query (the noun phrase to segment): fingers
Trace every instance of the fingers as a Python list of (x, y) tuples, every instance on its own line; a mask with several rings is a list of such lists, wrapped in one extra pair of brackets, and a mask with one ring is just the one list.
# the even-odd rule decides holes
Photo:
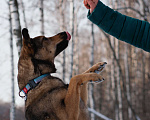
[(89, 7), (94, 7), (95, 6), (95, 2), (92, 0), (87, 0), (87, 3), (91, 6)]
[(83, 2), (85, 7), (88, 9), (90, 9), (90, 7), (87, 1), (88, 0), (84, 0)]
[(90, 13), (92, 13), (96, 6), (98, 2), (98, 0), (84, 0), (84, 6), (88, 9), (90, 9)]

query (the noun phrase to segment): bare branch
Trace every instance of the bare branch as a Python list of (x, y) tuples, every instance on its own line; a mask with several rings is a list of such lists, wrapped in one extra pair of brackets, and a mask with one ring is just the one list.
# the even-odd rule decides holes
[(113, 120), (100, 113), (94, 110), (95, 109), (88, 108), (88, 112), (89, 110), (92, 114), (93, 113), (99, 117), (105, 120)]
[(120, 74), (121, 80), (122, 78), (123, 86), (123, 92), (128, 104), (128, 105), (130, 108), (132, 112), (133, 113), (136, 120), (140, 120), (140, 119), (137, 115), (130, 102), (127, 98), (126, 90), (125, 86), (125, 82), (123, 76), (123, 74), (119, 60), (117, 59), (115, 51), (111, 44), (111, 39), (110, 41), (109, 35), (108, 35), (103, 31), (101, 32), (104, 34), (108, 41), (110, 47), (113, 53), (114, 57), (114, 58), (119, 68)]

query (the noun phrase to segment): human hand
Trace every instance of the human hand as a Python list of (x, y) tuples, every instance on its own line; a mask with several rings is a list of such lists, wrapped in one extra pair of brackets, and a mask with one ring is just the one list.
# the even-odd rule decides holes
[(97, 6), (98, 0), (84, 0), (84, 6), (88, 9), (90, 9), (90, 13), (92, 13), (96, 6)]

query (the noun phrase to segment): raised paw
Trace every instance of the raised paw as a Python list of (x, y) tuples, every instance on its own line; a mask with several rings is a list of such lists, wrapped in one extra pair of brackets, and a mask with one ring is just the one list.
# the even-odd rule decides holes
[(93, 72), (91, 73), (87, 73), (74, 76), (71, 80), (71, 82), (74, 82), (74, 84), (83, 85), (85, 83), (91, 82), (91, 81), (95, 83), (99, 83), (105, 80), (104, 79), (100, 74), (97, 74)]
[(90, 80), (90, 83), (100, 83), (104, 81), (106, 79), (103, 78), (101, 79), (96, 80), (98, 81), (94, 81)]
[(94, 72), (98, 74), (102, 72), (105, 67), (105, 65), (108, 63), (104, 62), (100, 62), (94, 65), (90, 68), (90, 72)]
[[(104, 78), (100, 75), (96, 74), (97, 76), (93, 79), (88, 81), (91, 83), (100, 83), (104, 81)], [(94, 72), (93, 74), (95, 74)]]

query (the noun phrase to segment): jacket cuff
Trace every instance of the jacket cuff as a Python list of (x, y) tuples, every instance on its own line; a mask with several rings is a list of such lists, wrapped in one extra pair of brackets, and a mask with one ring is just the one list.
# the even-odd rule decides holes
[(87, 18), (92, 22), (98, 25), (99, 23), (100, 25), (100, 23), (104, 17), (107, 12), (108, 8), (108, 7), (104, 5), (101, 1), (98, 1), (98, 3), (96, 7), (92, 13), (91, 14), (89, 10), (88, 13)]

